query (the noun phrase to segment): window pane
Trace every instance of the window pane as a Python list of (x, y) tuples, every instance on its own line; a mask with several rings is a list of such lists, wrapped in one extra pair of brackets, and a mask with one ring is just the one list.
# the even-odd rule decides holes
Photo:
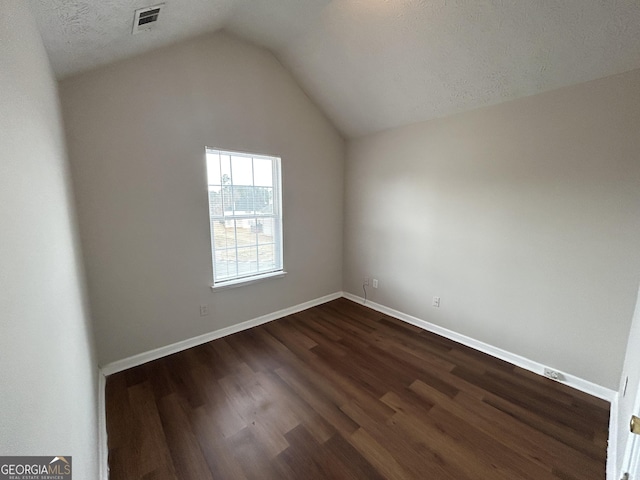
[(274, 192), (273, 188), (263, 187), (256, 187), (254, 192), (255, 198), (255, 208), (256, 214), (271, 214), (274, 212), (273, 207), (273, 198)]
[(221, 175), (222, 185), (231, 185), (231, 172), (230, 155), (219, 154)]
[(252, 214), (254, 213), (254, 196), (253, 187), (249, 186), (237, 186), (233, 185), (233, 198), (235, 214), (237, 215)]
[(208, 185), (221, 185), (220, 159), (219, 154), (207, 153), (207, 165)]
[(235, 220), (214, 220), (212, 222), (214, 237), (214, 249), (223, 249), (232, 248), (236, 246)]
[(258, 248), (258, 255), (259, 271), (263, 272), (266, 271), (271, 271), (275, 269), (275, 246), (272, 244), (268, 244), (266, 245), (260, 245)]
[(272, 213), (273, 211), (272, 204), (273, 188), (258, 187), (254, 187), (254, 195), (255, 209), (256, 213)]
[(221, 195), (222, 209), (223, 215), (228, 216), (233, 216), (233, 201), (232, 188), (234, 187), (228, 186), (223, 186), (221, 189)]
[(259, 226), (258, 239), (258, 244), (268, 244), (274, 242), (274, 225), (275, 223), (273, 218), (261, 218), (257, 217), (256, 222)]
[(232, 179), (233, 185), (243, 185), (248, 186), (253, 184), (253, 175), (252, 160), (250, 157), (238, 156), (231, 156), (232, 168)]
[(221, 187), (215, 187), (209, 186), (209, 203), (210, 215), (213, 217), (217, 217), (222, 216), (223, 212), (222, 205), (222, 191)]
[(256, 244), (256, 238), (255, 234), (252, 230), (251, 225), (253, 221), (252, 219), (239, 219), (235, 221), (236, 223), (237, 243), (238, 247), (243, 247)]
[(257, 273), (257, 251), (255, 246), (250, 247), (246, 247), (238, 248), (237, 252), (238, 262), (238, 274), (241, 275), (245, 274)]
[(257, 186), (264, 186), (273, 187), (273, 171), (272, 160), (268, 159), (255, 158), (254, 161), (254, 184)]
[(227, 250), (216, 250), (214, 257), (214, 270), (216, 273), (216, 280), (236, 277), (237, 271), (235, 249), (229, 249)]

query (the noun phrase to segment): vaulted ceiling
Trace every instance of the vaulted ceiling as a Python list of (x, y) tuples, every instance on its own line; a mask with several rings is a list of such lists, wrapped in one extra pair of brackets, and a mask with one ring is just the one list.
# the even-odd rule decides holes
[(640, 2), (636, 0), (191, 0), (165, 0), (166, 7), (155, 30), (136, 35), (131, 34), (134, 9), (163, 2), (159, 0), (30, 0), (54, 69), (60, 78), (205, 32), (224, 29), (271, 50), (345, 135), (352, 137), (501, 102), (634, 69), (640, 68)]

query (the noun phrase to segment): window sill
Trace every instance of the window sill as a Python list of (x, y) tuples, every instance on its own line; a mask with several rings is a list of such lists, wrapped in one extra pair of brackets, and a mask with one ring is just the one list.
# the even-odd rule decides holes
[(217, 291), (240, 287), (260, 282), (266, 280), (276, 278), (282, 278), (288, 273), (284, 271), (279, 271), (275, 272), (253, 277), (246, 278), (225, 282), (221, 284), (216, 285), (212, 285), (211, 288), (213, 291)]

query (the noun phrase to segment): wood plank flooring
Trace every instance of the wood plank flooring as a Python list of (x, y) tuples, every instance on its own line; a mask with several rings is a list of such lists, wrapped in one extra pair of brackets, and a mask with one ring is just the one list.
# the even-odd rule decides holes
[(608, 403), (346, 300), (339, 300), (110, 376), (107, 380), (106, 400), (110, 475), (111, 480), (360, 479), (504, 480), (577, 480), (604, 479), (609, 408)]

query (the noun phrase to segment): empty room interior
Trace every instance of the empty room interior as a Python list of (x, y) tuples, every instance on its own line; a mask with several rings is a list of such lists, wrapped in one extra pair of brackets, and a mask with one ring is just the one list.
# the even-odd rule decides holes
[(77, 479), (229, 479), (640, 480), (640, 88), (640, 4), (635, 0), (502, 1), (392, 0), (81, 0), (1, 0), (0, 11), (0, 468), (18, 468), (17, 457), (64, 455)]

